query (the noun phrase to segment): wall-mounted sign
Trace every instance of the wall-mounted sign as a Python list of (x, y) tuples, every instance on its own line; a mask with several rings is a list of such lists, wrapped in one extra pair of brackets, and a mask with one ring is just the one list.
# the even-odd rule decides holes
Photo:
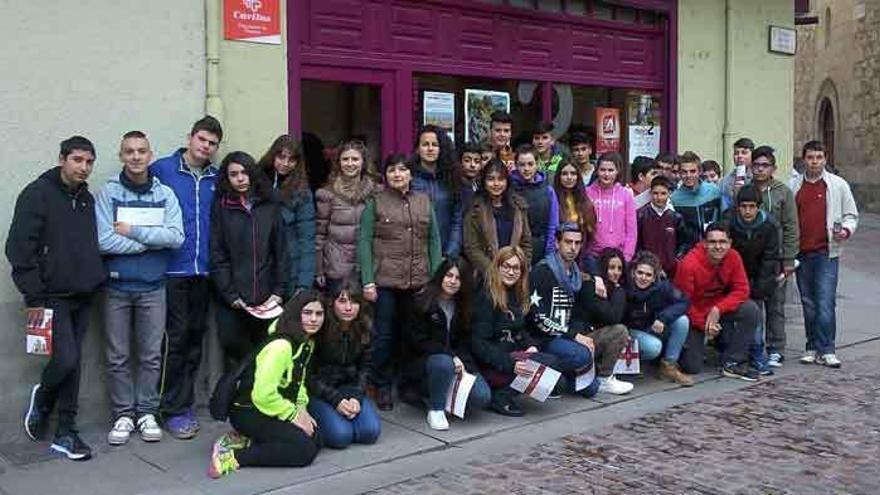
[(797, 42), (797, 34), (796, 29), (779, 26), (769, 26), (769, 51), (771, 52), (792, 55), (796, 54)]
[(443, 92), (424, 91), (423, 96), (423, 124), (428, 125), (434, 125), (446, 130), (450, 139), (455, 140), (454, 132), (455, 116), (455, 94)]
[(224, 0), (224, 19), (225, 39), (258, 43), (281, 45), (281, 25), (280, 18), (281, 14), (279, 0)]
[(620, 109), (616, 108), (596, 107), (596, 153), (600, 154), (608, 152), (620, 152), (620, 147), (621, 130), (620, 127)]

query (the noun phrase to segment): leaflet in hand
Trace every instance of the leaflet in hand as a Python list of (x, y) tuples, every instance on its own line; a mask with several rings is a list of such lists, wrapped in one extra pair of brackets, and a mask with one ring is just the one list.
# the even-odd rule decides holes
[(116, 211), (116, 221), (128, 223), (133, 226), (162, 226), (164, 223), (164, 208), (154, 207), (118, 207)]
[(451, 385), (447, 395), (445, 410), (448, 412), (464, 420), (466, 407), (469, 395), (476, 380), (476, 376), (464, 371), (458, 374)]
[(594, 359), (595, 358), (591, 357), (591, 361), (587, 370), (583, 372), (576, 375), (575, 380), (575, 391), (579, 392), (584, 389), (591, 385), (596, 378), (595, 365)]
[(525, 365), (532, 374), (527, 377), (517, 375), (510, 385), (511, 388), (528, 396), (540, 402), (544, 402), (550, 394), (561, 376), (559, 372), (545, 365), (529, 359), (525, 361)]
[(246, 306), (245, 310), (254, 317), (260, 319), (274, 319), (280, 316), (283, 312), (283, 308), (276, 303), (270, 305), (250, 306)]
[(52, 352), (53, 316), (55, 312), (51, 309), (39, 307), (26, 308), (26, 352), (29, 354), (51, 356)]

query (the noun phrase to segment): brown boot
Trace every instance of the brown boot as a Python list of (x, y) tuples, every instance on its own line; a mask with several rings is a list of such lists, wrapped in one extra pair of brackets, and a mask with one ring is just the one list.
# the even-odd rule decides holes
[(683, 386), (690, 386), (694, 385), (694, 379), (689, 375), (682, 372), (676, 364), (661, 359), (660, 363), (659, 374), (661, 378), (667, 379)]

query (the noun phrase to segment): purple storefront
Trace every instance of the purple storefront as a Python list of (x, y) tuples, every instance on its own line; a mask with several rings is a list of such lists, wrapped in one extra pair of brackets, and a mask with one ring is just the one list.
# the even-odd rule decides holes
[(486, 90), (507, 93), (516, 135), (524, 136), (539, 119), (553, 120), (560, 136), (578, 126), (595, 129), (595, 107), (612, 107), (621, 109), (621, 151), (627, 152), (627, 124), (649, 124), (660, 128), (659, 145), (664, 150), (675, 148), (676, 69), (676, 2), (672, 0), (620, 0), (612, 2), (575, 0), (288, 0), (288, 56), (290, 129), (316, 134), (327, 145), (352, 136), (360, 137), (383, 153), (412, 150), (415, 130), (425, 119), (424, 92), (445, 93), (447, 109), (454, 112), (454, 134), (457, 144), (465, 139), (465, 90)]

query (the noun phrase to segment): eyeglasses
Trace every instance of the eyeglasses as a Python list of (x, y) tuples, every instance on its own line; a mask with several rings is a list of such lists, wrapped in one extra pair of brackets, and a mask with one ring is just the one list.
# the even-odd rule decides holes
[(769, 162), (753, 162), (752, 165), (753, 168), (762, 168), (766, 167), (768, 168), (774, 166), (774, 165)]
[(511, 264), (506, 262), (500, 266), (500, 270), (511, 273), (519, 273), (522, 269), (519, 263), (515, 264)]

